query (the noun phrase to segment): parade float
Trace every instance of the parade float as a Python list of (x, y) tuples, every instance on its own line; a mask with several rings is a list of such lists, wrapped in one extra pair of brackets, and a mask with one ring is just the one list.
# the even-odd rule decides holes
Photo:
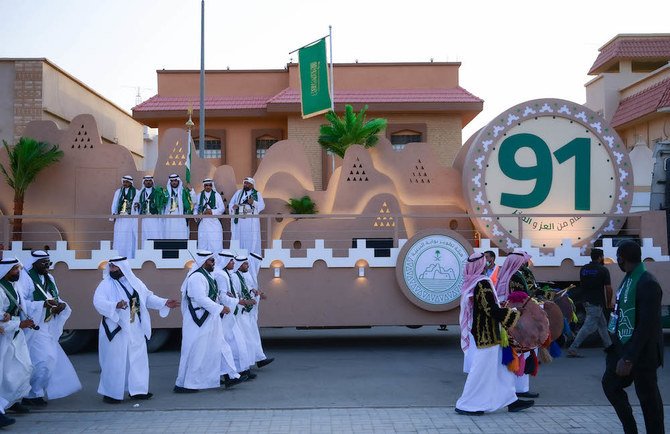
[[(414, 326), (456, 324), (464, 260), (474, 251), (494, 250), (501, 265), (506, 254), (518, 248), (532, 254), (532, 267), (537, 279), (564, 286), (578, 280), (579, 267), (589, 262), (589, 249), (595, 245), (603, 249), (608, 263), (615, 262), (617, 241), (624, 238), (639, 240), (648, 268), (662, 281), (670, 277), (665, 211), (629, 213), (634, 189), (634, 167), (619, 136), (599, 115), (576, 103), (552, 98), (521, 103), (502, 113), (465, 142), (452, 168), (440, 165), (430, 144), (418, 142), (397, 151), (383, 138), (375, 148), (350, 147), (323, 190), (315, 189), (302, 145), (287, 139), (271, 146), (253, 177), (267, 204), (262, 215), (240, 217), (261, 219), (263, 255), (259, 281), (268, 298), (261, 303), (259, 324), (266, 327), (334, 327), (396, 325)], [(22, 241), (12, 241), (12, 189), (0, 183), (0, 233), (6, 256), (14, 255), (26, 263), (32, 249), (48, 247), (61, 294), (72, 305), (70, 344), (86, 342), (100, 322), (90, 300), (101, 277), (100, 264), (118, 253), (112, 249), (113, 218), (138, 218), (141, 232), (142, 216), (109, 216), (110, 203), (123, 175), (133, 176), (137, 187), (145, 173), (138, 170), (128, 149), (101, 141), (94, 117), (80, 114), (65, 130), (48, 121), (31, 122), (23, 135), (59, 146), (64, 153), (62, 160), (40, 174), (25, 200)], [(192, 221), (190, 240), (155, 240), (136, 252), (130, 264), (151, 290), (164, 297), (176, 298), (196, 247), (197, 225)], [(188, 138), (184, 129), (170, 129), (160, 136), (158, 161), (152, 173), (157, 185), (163, 185), (172, 172), (184, 177)], [(220, 194), (230, 198), (245, 174), (236, 174), (230, 166), (216, 166), (194, 155), (190, 171), (197, 191), (201, 179), (212, 177)], [(181, 317), (173, 315), (168, 318), (152, 318), (158, 341), (167, 339), (168, 330), (181, 327)], [(318, 208), (317, 214), (288, 214), (287, 201), (307, 196)], [(224, 247), (229, 247), (231, 215), (216, 216), (224, 227)], [(609, 265), (614, 285), (623, 277), (615, 265)], [(670, 294), (665, 291), (663, 305), (670, 305)], [(0, 163), (7, 164), (4, 152)]]

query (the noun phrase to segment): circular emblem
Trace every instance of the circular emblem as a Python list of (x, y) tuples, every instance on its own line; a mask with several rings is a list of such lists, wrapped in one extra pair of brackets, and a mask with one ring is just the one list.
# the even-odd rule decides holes
[(405, 243), (400, 252), (396, 266), (396, 277), (405, 296), (413, 303), (426, 310), (433, 311), (445, 311), (457, 306), (460, 298), (460, 292), (464, 277), (465, 264), (470, 253), (471, 248), (464, 238), (452, 231), (436, 229), (432, 230), (421, 231)]
[(544, 99), (522, 103), (506, 111), (477, 133), (470, 145), (463, 168), (464, 197), (469, 201), (472, 212), (481, 216), (472, 219), (478, 229), (501, 249), (509, 251), (521, 246), (521, 239), (529, 239), (532, 246), (543, 248), (556, 248), (567, 238), (575, 245), (585, 248), (603, 235), (617, 233), (625, 221), (624, 214), (629, 212), (633, 193), (633, 173), (627, 151), (620, 138), (601, 116), (576, 103), (555, 99)]

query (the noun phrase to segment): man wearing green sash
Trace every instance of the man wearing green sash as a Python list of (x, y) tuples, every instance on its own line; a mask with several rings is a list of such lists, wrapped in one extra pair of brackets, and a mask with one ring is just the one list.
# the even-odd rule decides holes
[(63, 301), (54, 277), (49, 273), (50, 257), (46, 251), (36, 250), (31, 253), (32, 264), (22, 271), (18, 286), (25, 304), (27, 315), (33, 318), (39, 329), (26, 329), (25, 333), (33, 368), (31, 380), (31, 389), (27, 397), (23, 399), (22, 404), (32, 406), (47, 406), (47, 400), (56, 399), (68, 396), (80, 390), (81, 384), (73, 366), (59, 343), (65, 324), (72, 312), (70, 306)]
[(29, 412), (27, 408), (18, 402), (29, 393), (32, 368), (29, 352), (25, 337), (24, 330), (31, 327), (35, 327), (33, 320), (25, 316), (25, 305), (20, 293), (17, 288), (21, 267), (20, 262), (15, 258), (4, 257), (0, 262), (0, 427), (13, 424), (15, 420), (4, 415), (6, 410), (22, 413)]
[[(193, 205), (195, 193), (183, 187), (183, 184), (178, 174), (171, 174), (168, 179), (168, 182), (166, 186), (167, 198), (164, 209), (163, 215), (184, 215), (193, 214)], [(164, 218), (164, 238), (169, 239), (189, 239), (189, 231), (188, 220), (181, 218)]]
[(219, 293), (218, 286), (213, 275), (215, 262), (214, 253), (207, 251), (198, 251), (195, 256), (195, 264), (181, 286), (182, 300), (181, 306), (183, 319), (181, 352), (177, 378), (174, 389), (174, 393), (194, 393), (201, 389), (216, 388), (220, 387), (220, 376), (223, 358), (221, 346), (224, 338), (221, 319), (226, 314), (230, 314), (230, 309), (219, 303)]
[(626, 241), (619, 246), (617, 252), (617, 261), (620, 269), (626, 273), (617, 291), (615, 308), (610, 319), (608, 328), (613, 344), (607, 348), (606, 369), (602, 379), (602, 386), (606, 396), (614, 408), (627, 434), (638, 432), (636, 423), (625, 389), (633, 383), (642, 409), (647, 433), (664, 433), (664, 416), (663, 405), (657, 382), (657, 368), (663, 364), (663, 336), (660, 319), (662, 290), (658, 282), (653, 275), (646, 271), (641, 255), (640, 245), (632, 241)]
[[(154, 187), (154, 180), (153, 176), (144, 176), (143, 181), (143, 187), (140, 192), (136, 194), (133, 203), (132, 213), (136, 215), (162, 215), (166, 200), (162, 189)], [(146, 240), (163, 239), (163, 227), (162, 218), (142, 218), (141, 227), (142, 248), (146, 248)]]
[[(134, 258), (137, 245), (137, 219), (133, 218), (113, 218), (114, 222), (114, 229), (113, 248), (121, 255), (130, 258)], [(128, 175), (122, 176), (122, 186), (115, 191), (111, 206), (111, 215), (130, 215), (132, 210), (132, 205), (137, 192), (133, 184), (133, 178)]]

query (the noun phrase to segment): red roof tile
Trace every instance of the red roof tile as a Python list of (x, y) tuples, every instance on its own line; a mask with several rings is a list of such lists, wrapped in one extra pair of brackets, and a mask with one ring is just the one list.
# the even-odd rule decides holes
[[(373, 90), (369, 89), (361, 90), (336, 90), (335, 95), (335, 103), (480, 103), (484, 101), (460, 87), (446, 89), (385, 89)], [(267, 101), (268, 105), (275, 104), (300, 104), (300, 94), (299, 90), (292, 88), (287, 88)]]
[(604, 70), (612, 60), (619, 59), (656, 60), (670, 59), (670, 35), (654, 35), (644, 36), (622, 35), (617, 37), (601, 48), (598, 56), (588, 73), (590, 75), (598, 74)]
[(636, 94), (626, 98), (621, 101), (612, 119), (611, 123), (613, 127), (617, 127), (647, 115), (655, 112), (660, 108), (666, 107), (670, 106), (670, 77)]
[[(205, 109), (207, 110), (265, 109), (267, 105), (266, 101), (271, 97), (267, 96), (211, 96), (205, 98)], [(135, 112), (160, 111), (175, 111), (186, 110), (190, 107), (197, 109), (199, 106), (199, 97), (193, 97), (178, 96), (174, 97), (164, 97), (156, 95), (131, 109)]]

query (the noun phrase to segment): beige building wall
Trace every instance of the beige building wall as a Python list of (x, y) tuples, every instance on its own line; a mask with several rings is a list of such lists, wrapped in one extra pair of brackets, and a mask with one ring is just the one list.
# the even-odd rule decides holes
[(322, 115), (303, 120), (299, 115), (288, 116), (287, 122), (288, 138), (302, 144), (305, 150), (305, 154), (309, 162), (313, 181), (316, 190), (321, 190), (325, 188), (323, 180), (323, 148), (318, 143), (319, 127), (326, 122)]
[(14, 144), (23, 134), (28, 123), (35, 120), (47, 120), (55, 122), (60, 129), (68, 126), (73, 118), (80, 114), (91, 114), (96, 118), (103, 142), (120, 144), (130, 150), (136, 165), (140, 168), (144, 168), (144, 142), (143, 125), (136, 121), (126, 112), (69, 74), (45, 59), (0, 59), (0, 138)]

